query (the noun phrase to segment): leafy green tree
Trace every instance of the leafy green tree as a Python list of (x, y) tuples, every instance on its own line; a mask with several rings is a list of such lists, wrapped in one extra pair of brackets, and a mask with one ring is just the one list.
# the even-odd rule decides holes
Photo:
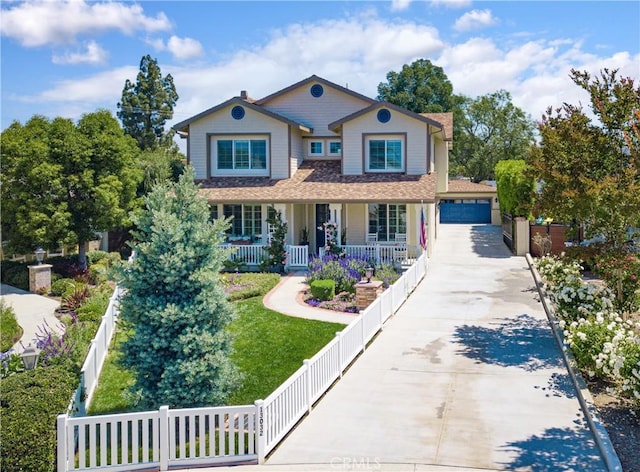
[(531, 162), (535, 175), (543, 185), (538, 198), (538, 212), (559, 221), (569, 222), (575, 220), (584, 223), (587, 238), (595, 236), (604, 236), (609, 246), (620, 247), (628, 237), (629, 227), (640, 228), (640, 132), (640, 87), (634, 85), (633, 79), (618, 76), (617, 70), (603, 69), (596, 78), (587, 73), (571, 69), (571, 77), (574, 83), (589, 93), (592, 118), (583, 111), (582, 107), (566, 103), (554, 110), (549, 107), (539, 126), (541, 142), (531, 155)]
[(528, 216), (530, 212), (535, 188), (535, 181), (531, 176), (525, 160), (503, 160), (496, 164), (495, 171), (497, 186), (498, 199), (500, 203), (501, 210), (514, 216)]
[(135, 84), (127, 78), (123, 90), (121, 100), (117, 105), (118, 110), (117, 115), (120, 120), (126, 133), (135, 139), (140, 149), (147, 150), (162, 147), (168, 148), (173, 146), (173, 131), (165, 132), (165, 122), (173, 118), (173, 109), (179, 97), (177, 93), (171, 74), (163, 77), (158, 62), (149, 55), (144, 55), (141, 60)]
[(432, 113), (449, 112), (453, 110), (455, 101), (453, 95), (453, 88), (451, 83), (441, 67), (434, 65), (429, 59), (418, 59), (409, 65), (405, 64), (399, 73), (394, 71), (387, 73), (387, 82), (378, 84), (378, 100), (384, 100), (407, 109), (416, 113)]
[(475, 99), (463, 97), (460, 104), (462, 113), (456, 116), (459, 131), (455, 137), (451, 166), (453, 172), (467, 176), (475, 182), (495, 179), (494, 169), (499, 160), (525, 159), (534, 141), (535, 124), (521, 109), (512, 104), (510, 92), (501, 90)]
[(2, 231), (14, 250), (20, 252), (31, 252), (38, 246), (54, 249), (61, 243), (67, 244), (78, 243), (80, 265), (86, 267), (86, 242), (95, 239), (98, 233), (126, 223), (130, 211), (137, 207), (136, 190), (139, 174), (134, 164), (138, 150), (133, 141), (124, 134), (117, 121), (108, 110), (100, 110), (83, 116), (76, 125), (70, 119), (58, 118), (51, 120), (41, 116), (34, 116), (24, 125), (18, 122), (13, 123), (1, 134), (2, 170)]
[(130, 264), (121, 266), (118, 272), (120, 283), (127, 291), (121, 302), (121, 318), (135, 332), (124, 344), (124, 363), (135, 371), (135, 386), (143, 408), (156, 408), (162, 405), (174, 407), (191, 407), (222, 404), (239, 383), (240, 376), (229, 357), (231, 350), (231, 337), (226, 328), (233, 316), (233, 307), (227, 300), (218, 277), (227, 253), (218, 247), (228, 223), (225, 219), (210, 220), (208, 202), (198, 195), (198, 187), (193, 183), (194, 171), (189, 167), (176, 183), (160, 183), (145, 197), (146, 209), (134, 219), (138, 228), (133, 232), (135, 257)]

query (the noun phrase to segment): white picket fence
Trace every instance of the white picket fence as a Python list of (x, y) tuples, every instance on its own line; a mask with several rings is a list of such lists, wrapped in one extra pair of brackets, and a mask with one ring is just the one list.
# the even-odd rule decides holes
[(382, 329), (385, 321), (394, 314), (425, 275), (427, 268), (427, 258), (424, 252), (404, 273), (401, 277), (312, 358), (304, 361), (302, 366), (266, 399), (256, 401), (254, 405), (172, 410), (164, 406), (157, 411), (76, 418), (61, 414), (57, 421), (58, 437), (57, 472), (80, 470), (130, 471), (157, 467), (160, 471), (197, 466), (264, 462), (265, 458), (302, 418), (366, 347), (367, 343)]
[(81, 369), (79, 386), (74, 393), (68, 410), (75, 416), (84, 416), (86, 413), (86, 405), (90, 403), (102, 369), (115, 328), (116, 321), (119, 314), (118, 300), (122, 292), (121, 288), (117, 286), (110, 298), (109, 303), (95, 336), (91, 342), (87, 355)]

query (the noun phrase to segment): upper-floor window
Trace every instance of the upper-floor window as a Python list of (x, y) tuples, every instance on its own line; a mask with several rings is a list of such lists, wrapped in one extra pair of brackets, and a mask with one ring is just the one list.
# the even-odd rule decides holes
[(368, 138), (366, 142), (366, 170), (374, 172), (399, 172), (404, 170), (403, 145), (403, 139), (396, 137), (381, 137), (377, 136)]
[(265, 170), (267, 167), (267, 143), (265, 139), (217, 139), (217, 168), (228, 170)]
[(329, 141), (329, 155), (335, 156), (337, 155), (341, 155), (342, 151), (341, 146), (341, 141)]
[(309, 155), (314, 156), (319, 156), (323, 155), (324, 151), (323, 150), (323, 141), (310, 141), (309, 144)]

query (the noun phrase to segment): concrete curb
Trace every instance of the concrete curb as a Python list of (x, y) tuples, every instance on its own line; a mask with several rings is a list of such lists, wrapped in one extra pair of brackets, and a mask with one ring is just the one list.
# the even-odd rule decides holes
[(623, 472), (622, 466), (605, 427), (600, 418), (584, 379), (576, 367), (576, 362), (572, 353), (565, 344), (563, 330), (559, 327), (557, 317), (545, 289), (539, 273), (530, 254), (526, 254), (526, 259), (533, 277), (543, 306), (552, 328), (556, 340), (562, 352), (563, 358), (577, 393), (579, 402), (587, 420), (589, 427), (594, 435), (598, 447), (607, 467), (610, 472)]

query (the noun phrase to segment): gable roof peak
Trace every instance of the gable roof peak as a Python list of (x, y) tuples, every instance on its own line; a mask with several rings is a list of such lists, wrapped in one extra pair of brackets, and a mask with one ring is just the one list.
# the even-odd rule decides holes
[(347, 87), (344, 87), (328, 80), (317, 75), (313, 74), (307, 78), (286, 87), (276, 92), (255, 101), (256, 104), (261, 106), (289, 92), (314, 82), (317, 82), (323, 85), (334, 89), (364, 101), (370, 104), (378, 102), (376, 100), (361, 94), (353, 91)]

